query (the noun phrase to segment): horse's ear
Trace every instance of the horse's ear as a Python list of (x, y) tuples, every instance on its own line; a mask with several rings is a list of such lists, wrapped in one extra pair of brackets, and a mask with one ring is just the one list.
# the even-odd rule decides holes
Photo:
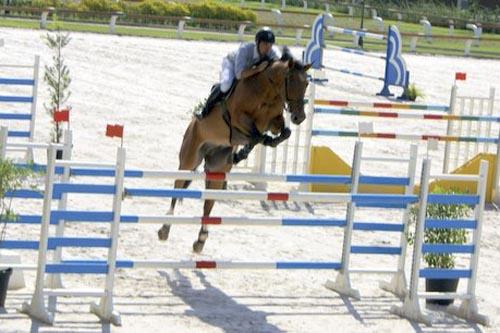
[(312, 66), (312, 64), (306, 64), (304, 67), (304, 71), (308, 71)]

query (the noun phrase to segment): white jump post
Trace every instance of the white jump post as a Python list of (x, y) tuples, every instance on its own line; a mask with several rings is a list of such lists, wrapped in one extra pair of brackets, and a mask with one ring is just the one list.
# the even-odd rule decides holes
[(8, 129), (6, 126), (1, 126), (0, 129), (0, 159), (3, 160), (6, 158), (7, 149)]
[[(73, 143), (71, 131), (65, 130), (63, 135), (64, 139), (64, 143), (63, 154), (62, 156), (63, 160), (72, 160), (72, 147)], [(63, 285), (60, 274), (51, 274), (47, 279), (46, 286), (52, 288), (63, 288)], [(55, 237), (64, 237), (65, 221), (60, 219), (56, 227)], [(63, 173), (61, 177), (61, 183), (70, 183), (70, 170), (69, 166), (63, 166)], [(58, 202), (58, 210), (65, 210), (67, 207), (67, 193), (63, 193), (60, 200)], [(55, 249), (53, 255), (53, 262), (60, 262), (62, 254), (62, 248), (58, 247), (60, 248)], [(49, 304), (56, 300), (49, 297)]]
[(307, 0), (303, 0), (303, 9), (306, 10), (308, 9), (308, 5)]
[(50, 146), (47, 151), (47, 167), (45, 180), (44, 199), (43, 203), (42, 222), (39, 242), (37, 274), (36, 275), (35, 290), (30, 303), (23, 303), (21, 311), (43, 322), (51, 324), (54, 319), (53, 315), (48, 312), (45, 307), (44, 294), (44, 280), (46, 268), (49, 230), (51, 211), (51, 205), (53, 193), (53, 186), (55, 175), (55, 166), (56, 149), (54, 146)]
[(281, 0), (281, 9), (285, 9), (286, 7), (286, 0)]
[[(351, 249), (351, 244), (355, 207), (355, 203), (351, 201), (348, 203), (346, 215), (346, 226), (344, 227), (344, 231), (341, 266), (339, 272), (335, 281), (328, 281), (325, 283), (325, 287), (335, 291), (342, 295), (346, 295), (360, 300), (360, 295), (358, 290), (352, 288), (350, 281), (349, 268)], [(357, 194), (359, 185), (360, 168), (362, 149), (362, 141), (357, 141), (355, 145), (351, 176), (351, 195)]]
[[(29, 142), (34, 142), (35, 125), (36, 113), (37, 101), (39, 77), (39, 72), (40, 56), (36, 54), (33, 67), (33, 76), (32, 95), (32, 99), (30, 111), (31, 117), (30, 125), (29, 130), (30, 131)], [(26, 161), (34, 161), (33, 149), (28, 149), (26, 153), (26, 158), (25, 156)]]
[(126, 155), (125, 148), (119, 147), (117, 151), (117, 155), (116, 159), (117, 163), (115, 169), (115, 190), (112, 207), (113, 211), (113, 220), (111, 224), (110, 237), (112, 242), (108, 252), (107, 262), (108, 266), (108, 272), (106, 276), (104, 295), (102, 296), (99, 304), (93, 303), (90, 311), (105, 321), (109, 321), (115, 325), (120, 326), (121, 324), (121, 319), (120, 314), (113, 309), (113, 295), (117, 253), (121, 212), (121, 206), (123, 198), (124, 188), (124, 178)]
[(451, 36), (454, 34), (454, 21), (452, 20), (450, 20), (448, 21), (449, 25), (448, 35)]

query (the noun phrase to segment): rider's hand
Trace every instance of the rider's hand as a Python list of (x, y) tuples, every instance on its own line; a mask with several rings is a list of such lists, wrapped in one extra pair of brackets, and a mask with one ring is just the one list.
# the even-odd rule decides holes
[(258, 72), (262, 72), (267, 67), (269, 63), (268, 61), (264, 61), (256, 67)]

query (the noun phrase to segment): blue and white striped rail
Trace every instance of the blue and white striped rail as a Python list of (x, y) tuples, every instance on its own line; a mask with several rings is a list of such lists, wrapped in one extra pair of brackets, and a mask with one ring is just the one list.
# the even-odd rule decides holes
[(359, 72), (352, 71), (348, 69), (335, 68), (333, 67), (325, 66), (323, 67), (329, 70), (338, 72), (355, 76), (373, 79), (381, 81), (385, 81), (384, 77), (382, 77), (366, 74)]
[(384, 35), (378, 34), (361, 31), (351, 29), (335, 27), (333, 26), (327, 26), (326, 29), (330, 32), (338, 33), (343, 34), (357, 36), (365, 38), (380, 40), (385, 40), (388, 38)]
[(387, 57), (383, 56), (355, 49), (340, 47), (329, 45), (328, 48), (337, 50), (341, 52), (353, 54), (372, 58), (385, 60), (386, 58)]
[[(142, 268), (163, 269), (253, 269), (264, 270), (285, 269), (290, 270), (290, 269), (313, 270), (321, 269), (330, 270), (337, 270), (341, 267), (341, 263), (337, 262), (321, 262), (289, 261), (267, 262), (250, 262), (228, 261), (177, 261), (155, 260), (117, 260), (116, 268), (123, 268), (138, 269)], [(65, 268), (72, 273), (77, 267), (83, 271), (88, 264), (88, 273), (104, 273), (107, 269), (107, 265), (105, 261), (72, 260), (70, 261), (65, 261), (59, 266), (61, 271), (65, 272)]]

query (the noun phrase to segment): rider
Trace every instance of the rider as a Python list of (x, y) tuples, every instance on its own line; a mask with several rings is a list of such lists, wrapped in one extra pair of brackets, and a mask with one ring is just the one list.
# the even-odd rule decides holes
[[(223, 99), (229, 91), (235, 78), (239, 80), (247, 78), (257, 74), (264, 70), (268, 64), (268, 60), (275, 60), (280, 59), (273, 48), (275, 41), (275, 36), (269, 27), (263, 27), (255, 34), (255, 42), (242, 44), (236, 51), (230, 53), (223, 59), (220, 77), (220, 83), (214, 85), (203, 109), (197, 116), (200, 119), (206, 116), (215, 105), (215, 104)], [(254, 65), (260, 62), (257, 66)]]

